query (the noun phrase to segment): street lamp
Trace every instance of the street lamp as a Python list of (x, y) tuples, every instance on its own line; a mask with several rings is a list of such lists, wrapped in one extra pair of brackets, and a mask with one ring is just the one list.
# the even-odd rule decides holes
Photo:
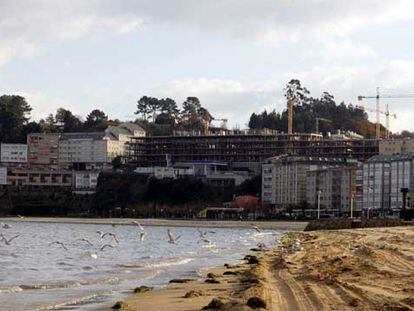
[(350, 218), (353, 219), (353, 213), (354, 201), (355, 193), (353, 193), (351, 194), (351, 198), (350, 213)]
[(320, 219), (320, 197), (322, 192), (323, 191), (319, 190), (317, 192), (317, 219)]

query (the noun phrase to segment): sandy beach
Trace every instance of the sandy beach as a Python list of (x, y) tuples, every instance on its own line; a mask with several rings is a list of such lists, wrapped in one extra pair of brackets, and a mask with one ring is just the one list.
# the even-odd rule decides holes
[(133, 225), (132, 221), (138, 220), (143, 226), (183, 227), (201, 227), (236, 228), (250, 228), (253, 226), (258, 226), (263, 229), (298, 231), (303, 231), (307, 224), (307, 222), (281, 221), (233, 221), (227, 220), (223, 221), (205, 220), (194, 220), (156, 219), (115, 218), (80, 218), (58, 217), (24, 217), (23, 219), (18, 217), (0, 217), (0, 222), (14, 222), (12, 221), (27, 222), (54, 223), (90, 224), (128, 225)]
[[(184, 310), (200, 310), (216, 298), (210, 309), (223, 310), (250, 310), (257, 309), (294, 311), (295, 310), (414, 310), (414, 227), (394, 227), (351, 230), (306, 232), (292, 232), (285, 234), (277, 248), (266, 252), (255, 252), (248, 263), (235, 267), (225, 268), (212, 271), (218, 283), (204, 283), (207, 278), (182, 284), (170, 284), (166, 288), (133, 295), (126, 303), (122, 310), (157, 310), (161, 311)], [(192, 290), (197, 291), (201, 296), (193, 298), (184, 298), (185, 294)]]

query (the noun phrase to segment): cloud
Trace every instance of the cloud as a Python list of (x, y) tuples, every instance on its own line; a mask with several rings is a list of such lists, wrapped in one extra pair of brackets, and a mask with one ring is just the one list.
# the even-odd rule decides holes
[[(354, 32), (370, 25), (383, 24), (413, 19), (414, 2), (407, 0), (382, 1), (370, 0), (361, 1), (357, 0), (306, 0), (298, 1), (278, 0), (265, 0), (247, 1), (231, 0), (217, 1), (211, 0), (197, 1), (179, 0), (171, 1), (155, 0), (151, 1), (141, 0), (126, 0), (122, 1), (112, 0), (66, 0), (58, 1), (36, 0), (32, 1), (18, 0), (0, 1), (0, 35), (2, 42), (0, 49), (0, 63), (4, 64), (14, 57), (24, 56), (19, 48), (15, 47), (13, 41), (18, 40), (22, 46), (31, 46), (34, 51), (49, 41), (75, 39), (80, 37), (102, 35), (102, 36), (127, 34), (141, 28), (161, 26), (169, 30), (173, 28), (186, 31), (193, 30), (238, 38), (248, 38), (270, 44), (285, 42), (316, 41), (323, 42), (330, 38), (345, 38)], [(368, 49), (364, 53), (371, 53)]]

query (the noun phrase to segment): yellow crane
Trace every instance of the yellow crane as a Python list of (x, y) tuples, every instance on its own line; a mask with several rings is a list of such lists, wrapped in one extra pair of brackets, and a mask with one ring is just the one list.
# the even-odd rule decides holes
[(376, 106), (375, 110), (369, 110), (376, 113), (376, 138), (380, 140), (380, 115), (381, 113), (386, 115), (387, 117), (387, 132), (386, 136), (389, 136), (389, 117), (390, 115), (396, 118), (396, 114), (390, 114), (389, 110), (388, 109), (388, 105), (387, 105), (385, 113), (380, 110), (380, 98), (413, 98), (414, 94), (380, 94), (380, 89), (378, 86), (376, 89), (376, 95), (366, 96), (362, 96), (362, 95), (357, 97), (359, 101), (363, 100), (364, 99), (370, 99), (375, 98), (376, 100)]
[[(395, 120), (397, 117), (398, 116), (394, 113), (390, 113), (388, 106), (388, 104), (386, 104), (386, 110), (384, 111), (371, 108), (360, 105), (351, 106), (353, 107), (360, 110), (365, 111), (373, 112), (385, 115), (386, 117), (386, 125), (385, 138), (388, 139), (390, 134), (390, 117), (393, 117)], [(376, 135), (378, 139), (380, 137)]]

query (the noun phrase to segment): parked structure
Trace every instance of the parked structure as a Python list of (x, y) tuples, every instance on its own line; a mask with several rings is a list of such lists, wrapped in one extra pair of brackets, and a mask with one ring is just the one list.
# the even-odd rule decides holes
[[(278, 211), (291, 207), (298, 207), (305, 204), (313, 204), (315, 201), (312, 196), (308, 193), (308, 183), (307, 174), (311, 171), (323, 169), (330, 167), (342, 167), (356, 164), (356, 160), (352, 159), (342, 158), (314, 157), (296, 156), (280, 156), (267, 159), (262, 166), (262, 203), (270, 207), (274, 207)], [(319, 191), (316, 178), (313, 182), (315, 191)], [(307, 202), (309, 198), (312, 202)]]
[(54, 133), (32, 133), (27, 136), (28, 155), (27, 157), (29, 166), (34, 166), (38, 165), (51, 167), (53, 168), (57, 168), (59, 161), (59, 144), (60, 134)]
[(399, 212), (403, 205), (403, 197), (400, 189), (406, 188), (409, 189), (409, 194), (414, 195), (414, 154), (408, 154), (406, 155), (380, 155), (372, 157), (364, 163), (363, 170), (363, 206), (367, 210), (382, 214)]
[(1, 159), (0, 157), (2, 163), (27, 163), (27, 144), (16, 144), (2, 143), (0, 147), (1, 157)]

